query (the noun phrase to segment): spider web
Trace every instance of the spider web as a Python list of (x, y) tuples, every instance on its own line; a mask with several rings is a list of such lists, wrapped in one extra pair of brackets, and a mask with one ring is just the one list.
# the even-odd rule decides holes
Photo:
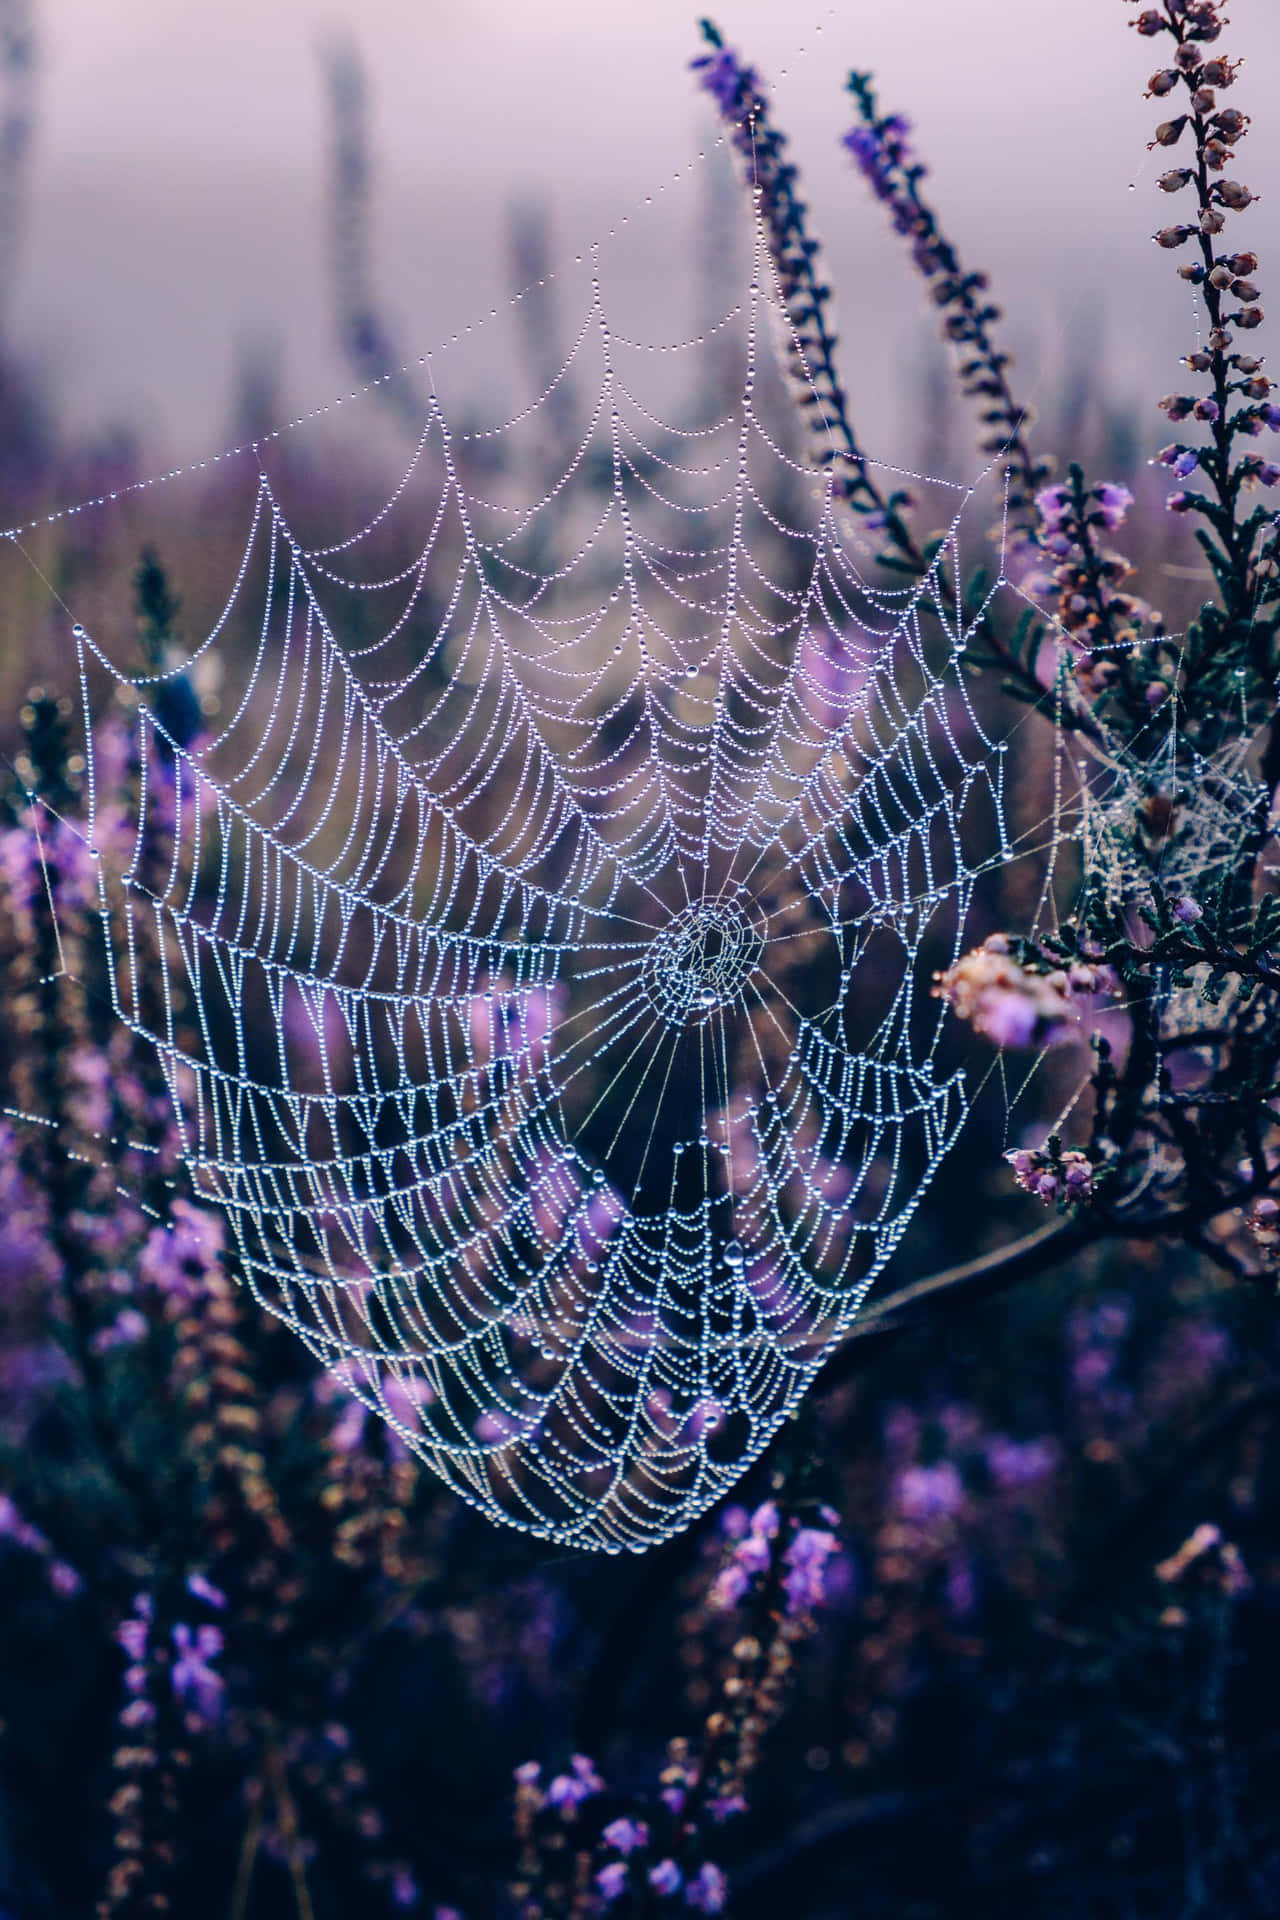
[[(117, 1015), (157, 1051), (195, 1189), (225, 1212), (243, 1274), (259, 1300), (459, 1494), (491, 1517), (577, 1548), (642, 1549), (680, 1529), (724, 1494), (793, 1410), (894, 1250), (967, 1112), (963, 1075), (939, 1058), (944, 1010), (929, 992), (933, 970), (956, 959), (977, 875), (1005, 857), (1001, 753), (973, 711), (958, 665), (972, 629), (960, 610), (958, 536), (969, 492), (950, 489), (949, 530), (925, 579), (886, 588), (830, 472), (815, 474), (787, 439), (770, 341), (790, 326), (757, 229), (749, 290), (717, 327), (658, 349), (617, 332), (593, 271), (570, 358), (533, 405), (493, 425), (462, 425), (435, 385), (413, 458), (388, 496), (347, 531), (310, 534), (290, 516), (288, 460), (259, 445), (236, 574), (205, 634), (160, 674), (129, 673), (100, 634), (76, 625), (94, 846)], [(139, 803), (127, 823), (109, 809), (89, 715), (104, 681), (130, 693)], [(724, 412), (671, 417), (649, 374), (677, 363), (691, 392), (724, 394), (726, 355), (740, 374)], [(218, 722), (196, 737), (175, 719), (192, 675), (217, 656), (222, 676)], [(592, 401), (566, 441), (567, 383)]]

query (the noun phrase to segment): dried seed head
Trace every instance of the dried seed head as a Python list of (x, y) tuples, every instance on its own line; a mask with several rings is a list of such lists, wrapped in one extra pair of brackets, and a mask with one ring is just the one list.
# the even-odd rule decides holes
[(1242, 210), (1248, 206), (1255, 197), (1247, 186), (1237, 181), (1226, 180), (1215, 184), (1212, 191), (1221, 204), (1233, 210)]
[(1180, 78), (1178, 71), (1172, 68), (1160, 69), (1150, 77), (1148, 90), (1149, 94), (1158, 97), (1163, 97), (1174, 89)]
[(1177, 118), (1158, 124), (1155, 135), (1155, 144), (1166, 147), (1176, 144), (1187, 124), (1187, 115), (1182, 115)]

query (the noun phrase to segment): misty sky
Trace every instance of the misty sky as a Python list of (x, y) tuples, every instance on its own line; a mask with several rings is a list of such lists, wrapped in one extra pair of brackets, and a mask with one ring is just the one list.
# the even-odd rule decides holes
[[(514, 199), (545, 197), (570, 256), (666, 181), (657, 209), (641, 218), (626, 266), (637, 289), (682, 275), (703, 186), (671, 180), (713, 132), (712, 114), (687, 75), (697, 9), (671, 0), (179, 0), (34, 0), (39, 47), (37, 134), (13, 319), (15, 343), (43, 372), (63, 412), (90, 426), (128, 419), (169, 457), (190, 458), (226, 435), (236, 362), (248, 349), (278, 354), (289, 410), (322, 402), (344, 384), (326, 278), (326, 128), (318, 49), (335, 32), (351, 36), (368, 67), (377, 160), (375, 258), (388, 312), (407, 352), (421, 352), (503, 296), (505, 212)], [(991, 269), (1020, 339), (1052, 366), (1066, 331), (1103, 306), (1112, 378), (1164, 390), (1189, 327), (1168, 267), (1147, 237), (1171, 212), (1150, 185), (1157, 165), (1144, 151), (1157, 112), (1140, 98), (1153, 50), (1129, 31), (1118, 0), (724, 0), (717, 19), (771, 80), (780, 121), (791, 131), (839, 295), (838, 317), (873, 432), (892, 433), (895, 399), (924, 330), (918, 293), (836, 142), (849, 117), (840, 87), (851, 63), (876, 69), (885, 101), (909, 111), (934, 170), (934, 193), (966, 255)], [(1230, 45), (1251, 58), (1234, 100), (1248, 109), (1275, 99), (1280, 69), (1278, 0), (1236, 0)], [(1243, 145), (1238, 173), (1268, 197), (1240, 241), (1274, 235), (1280, 195), (1280, 112)]]

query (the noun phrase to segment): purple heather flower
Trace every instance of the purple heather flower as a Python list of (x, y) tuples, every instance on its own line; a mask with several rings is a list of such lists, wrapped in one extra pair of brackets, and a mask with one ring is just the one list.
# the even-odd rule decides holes
[(749, 1528), (749, 1515), (747, 1509), (739, 1504), (731, 1504), (724, 1509), (720, 1517), (720, 1529), (729, 1539), (736, 1540), (742, 1538)]
[(1056, 1449), (1052, 1440), (1040, 1439), (1020, 1442), (998, 1434), (988, 1442), (986, 1449), (987, 1466), (993, 1481), (1000, 1488), (1008, 1490), (1035, 1484), (1048, 1476), (1054, 1469), (1057, 1459)]
[(1196, 470), (1200, 463), (1200, 455), (1197, 450), (1188, 448), (1182, 451), (1173, 462), (1173, 470), (1178, 477), (1187, 478)]
[[(403, 1863), (397, 1863), (392, 1870), (389, 1887), (392, 1904), (401, 1909), (408, 1909), (418, 1904), (421, 1897), (420, 1890), (410, 1868)], [(449, 1910), (437, 1909), (435, 1920), (440, 1920), (440, 1915)]]
[(523, 1785), (536, 1785), (540, 1779), (541, 1771), (540, 1765), (536, 1760), (520, 1764), (515, 1770), (513, 1775), (517, 1783)]
[(1127, 487), (1116, 483), (1105, 483), (1096, 490), (1099, 508), (1109, 529), (1115, 529), (1121, 525), (1134, 502), (1134, 496)]
[(825, 1570), (827, 1561), (838, 1548), (836, 1536), (829, 1531), (802, 1527), (796, 1532), (786, 1551), (785, 1561), (788, 1571), (783, 1582), (786, 1595), (786, 1611), (791, 1617), (809, 1612), (820, 1605), (825, 1597)]
[(686, 1901), (691, 1908), (702, 1913), (717, 1914), (722, 1911), (726, 1900), (728, 1883), (724, 1872), (715, 1864), (709, 1861), (703, 1863), (697, 1874), (688, 1882), (685, 1892)]
[(714, 98), (723, 116), (729, 119), (745, 115), (751, 102), (762, 97), (760, 84), (754, 69), (742, 62), (728, 47), (720, 46), (712, 53), (700, 56), (691, 62), (691, 68), (699, 73), (701, 83)]
[(727, 1610), (739, 1604), (746, 1594), (750, 1586), (750, 1576), (746, 1569), (732, 1560), (717, 1576), (710, 1591), (709, 1600), (713, 1608)]
[(191, 1595), (217, 1610), (222, 1610), (227, 1606), (226, 1594), (216, 1587), (203, 1575), (197, 1571), (189, 1574), (186, 1582), (187, 1590)]
[(171, 1684), (175, 1698), (191, 1706), (206, 1719), (216, 1717), (225, 1683), (210, 1664), (222, 1650), (223, 1637), (219, 1627), (203, 1624), (194, 1630), (184, 1623), (177, 1623), (172, 1630), (172, 1639), (178, 1655), (171, 1669)]
[(82, 1591), (84, 1584), (82, 1577), (69, 1563), (56, 1558), (49, 1564), (48, 1575), (50, 1585), (54, 1593), (62, 1598), (73, 1598)]
[(722, 1824), (729, 1819), (747, 1811), (748, 1807), (745, 1798), (739, 1793), (715, 1796), (708, 1803), (708, 1809), (713, 1820), (718, 1824)]
[(649, 1832), (646, 1823), (623, 1816), (614, 1820), (603, 1829), (602, 1837), (608, 1845), (627, 1855), (638, 1848), (648, 1846)]
[(135, 1601), (135, 1615), (121, 1622), (116, 1631), (115, 1638), (131, 1662), (137, 1664), (145, 1659), (150, 1628), (151, 1610), (149, 1598), (141, 1594)]
[(595, 1882), (606, 1902), (611, 1903), (617, 1900), (625, 1890), (628, 1872), (625, 1862), (617, 1861), (607, 1865), (595, 1875)]
[(736, 1547), (734, 1557), (738, 1565), (750, 1574), (766, 1572), (771, 1563), (771, 1550), (768, 1540), (760, 1533), (752, 1531)]
[(1192, 897), (1184, 896), (1177, 901), (1172, 910), (1175, 919), (1185, 924), (1191, 924), (1199, 920), (1203, 915), (1203, 909)]
[(1035, 497), (1035, 505), (1047, 529), (1054, 532), (1059, 528), (1070, 510), (1071, 497), (1070, 490), (1062, 485), (1042, 489)]
[(122, 1310), (107, 1326), (100, 1329), (93, 1337), (91, 1344), (95, 1353), (103, 1353), (116, 1349), (139, 1344), (147, 1335), (148, 1323), (144, 1315), (135, 1308), (129, 1307)]
[(958, 1512), (964, 1497), (963, 1483), (955, 1465), (948, 1461), (941, 1461), (932, 1466), (917, 1465), (908, 1467), (898, 1476), (897, 1491), (898, 1504), (905, 1517), (922, 1522), (951, 1516)]
[(779, 1510), (776, 1501), (768, 1500), (760, 1505), (751, 1516), (750, 1526), (753, 1533), (761, 1534), (770, 1539), (776, 1537), (780, 1524)]
[(547, 1790), (547, 1803), (574, 1812), (586, 1799), (603, 1790), (604, 1782), (596, 1772), (590, 1759), (582, 1755), (574, 1755), (571, 1761), (571, 1772), (554, 1777)]
[(661, 1894), (673, 1894), (679, 1891), (683, 1883), (683, 1877), (679, 1868), (673, 1859), (666, 1858), (650, 1869), (647, 1877), (650, 1885)]

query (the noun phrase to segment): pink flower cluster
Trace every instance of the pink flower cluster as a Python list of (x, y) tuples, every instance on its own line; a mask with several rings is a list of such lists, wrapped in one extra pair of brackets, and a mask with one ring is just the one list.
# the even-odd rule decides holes
[[(781, 1524), (777, 1502), (770, 1500), (758, 1507), (743, 1527), (740, 1509), (730, 1509), (726, 1517), (726, 1529), (736, 1541), (729, 1558), (716, 1577), (709, 1594), (709, 1603), (715, 1610), (727, 1610), (740, 1604), (756, 1577), (770, 1571)], [(785, 1611), (791, 1618), (814, 1611), (826, 1599), (826, 1571), (829, 1560), (838, 1551), (838, 1538), (831, 1528), (792, 1525), (782, 1558)], [(823, 1509), (821, 1518), (835, 1520), (829, 1509)]]
[(572, 1817), (586, 1799), (604, 1790), (604, 1782), (596, 1770), (593, 1762), (586, 1755), (576, 1754), (571, 1757), (570, 1772), (553, 1777), (546, 1791), (546, 1804), (560, 1808), (567, 1817)]
[(713, 1609), (727, 1610), (739, 1604), (748, 1591), (754, 1578), (768, 1570), (772, 1562), (773, 1542), (779, 1533), (780, 1519), (777, 1503), (771, 1500), (758, 1507), (750, 1517), (746, 1531), (739, 1537), (727, 1562), (718, 1575), (710, 1591), (709, 1602)]
[(1091, 1198), (1094, 1188), (1095, 1168), (1083, 1152), (1073, 1149), (1055, 1154), (1019, 1149), (1005, 1154), (1018, 1185), (1028, 1192), (1048, 1203), (1053, 1201), (1082, 1202)]
[(1109, 968), (1081, 962), (1042, 973), (1030, 970), (1013, 959), (1007, 937), (996, 933), (935, 978), (934, 995), (945, 1000), (959, 1016), (999, 1047), (1019, 1048), (1047, 1046), (1068, 1037), (1078, 1026), (1082, 1002), (1097, 994), (1111, 991), (1115, 980)]
[(825, 1573), (827, 1563), (838, 1548), (837, 1536), (828, 1529), (802, 1527), (796, 1531), (786, 1551), (785, 1562), (787, 1569), (783, 1583), (786, 1600), (786, 1612), (793, 1616), (812, 1612), (822, 1604), (826, 1596)]

